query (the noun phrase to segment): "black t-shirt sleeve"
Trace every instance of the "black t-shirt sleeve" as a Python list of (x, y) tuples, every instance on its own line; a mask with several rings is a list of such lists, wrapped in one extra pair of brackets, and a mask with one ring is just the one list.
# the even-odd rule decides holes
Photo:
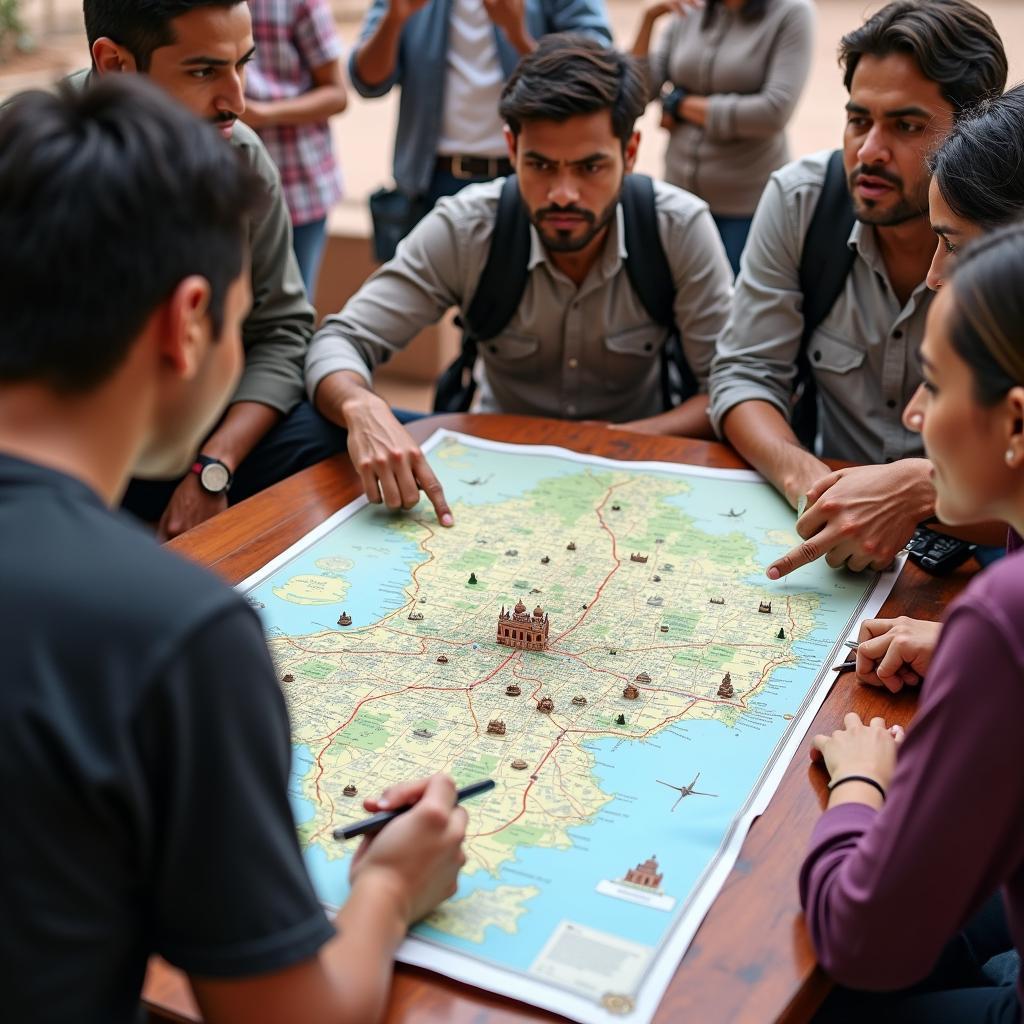
[(287, 791), (291, 750), (287, 713), (256, 616), (240, 602), (204, 622), (160, 670), (148, 693), (137, 727), (153, 816), (149, 832), (156, 875), (152, 889), (153, 947), (174, 964), (194, 975), (236, 977), (282, 969), (313, 955), (335, 933), (315, 895), (301, 857)]

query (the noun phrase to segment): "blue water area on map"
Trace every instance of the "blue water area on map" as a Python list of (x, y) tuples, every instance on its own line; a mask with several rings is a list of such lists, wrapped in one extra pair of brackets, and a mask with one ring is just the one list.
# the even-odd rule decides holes
[[(369, 507), (346, 523), (345, 532), (328, 536), (297, 556), (247, 593), (248, 598), (266, 605), (259, 612), (270, 635), (298, 636), (330, 629), (341, 631), (336, 621), (343, 610), (353, 618), (350, 629), (373, 624), (408, 601), (405, 589), (409, 584), (412, 569), (430, 556), (414, 541), (387, 526), (395, 520), (384, 510)], [(324, 557), (345, 558), (354, 564), (339, 574), (349, 583), (349, 590), (340, 602), (316, 605), (299, 604), (277, 597), (272, 591), (299, 575), (323, 575), (324, 570), (315, 563)]]
[[(456, 899), (502, 886), (546, 888), (549, 898), (529, 900), (513, 934), (489, 927), (484, 944), (466, 941), (421, 925), (416, 930), (421, 936), (519, 970), (527, 970), (562, 919), (568, 920), (654, 948), (666, 938), (691, 890), (722, 841), (788, 723), (782, 716), (798, 712), (791, 699), (797, 669), (778, 670), (771, 686), (752, 703), (759, 716), (756, 730), (742, 717), (734, 728), (713, 720), (686, 722), (646, 741), (603, 739), (586, 745), (596, 758), (595, 775), (603, 791), (614, 797), (590, 823), (569, 831), (571, 849), (519, 848), (496, 879), (482, 872), (462, 878)], [(658, 859), (663, 891), (678, 901), (670, 913), (597, 894), (594, 889), (601, 880), (616, 880), (653, 854)], [(322, 845), (307, 848), (304, 859), (320, 898), (336, 906), (348, 892), (348, 854), (358, 846), (353, 841), (342, 858), (329, 858)], [(293, 787), (313, 766), (309, 747), (295, 747)], [(690, 785), (699, 771), (696, 788), (717, 796), (686, 796), (673, 811), (679, 793), (657, 782), (658, 778), (678, 786)], [(312, 817), (314, 806), (293, 788), (291, 800), (298, 825)]]

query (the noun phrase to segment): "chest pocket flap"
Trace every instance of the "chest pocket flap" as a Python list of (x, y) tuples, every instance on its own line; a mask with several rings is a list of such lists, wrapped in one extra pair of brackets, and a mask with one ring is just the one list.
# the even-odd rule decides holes
[(486, 361), (504, 362), (508, 361), (513, 362), (525, 359), (536, 354), (539, 350), (540, 344), (539, 338), (535, 336), (515, 334), (506, 332), (481, 344), (480, 349)]
[(647, 324), (607, 336), (605, 344), (608, 350), (614, 354), (649, 358), (659, 351), (666, 337), (666, 329), (658, 324)]
[(864, 362), (866, 355), (865, 351), (857, 347), (852, 343), (827, 330), (819, 329), (812, 338), (808, 351), (811, 366), (816, 370), (821, 370), (840, 374), (849, 372), (861, 366)]

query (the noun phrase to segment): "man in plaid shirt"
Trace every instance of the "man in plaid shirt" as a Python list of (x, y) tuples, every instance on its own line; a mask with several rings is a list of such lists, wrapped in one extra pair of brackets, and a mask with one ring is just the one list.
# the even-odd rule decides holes
[(280, 172), (284, 193), (293, 224), (294, 248), (308, 295), (312, 301), (326, 234), (326, 220), (329, 209), (342, 194), (327, 118), (344, 110), (348, 102), (340, 61), (342, 49), (327, 0), (249, 0), (256, 51), (246, 81), (247, 108), (241, 118), (258, 132)]

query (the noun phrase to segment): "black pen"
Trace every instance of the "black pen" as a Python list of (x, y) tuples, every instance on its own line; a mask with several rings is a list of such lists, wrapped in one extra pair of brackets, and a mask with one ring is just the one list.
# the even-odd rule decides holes
[[(381, 812), (361, 821), (349, 825), (336, 828), (333, 833), (334, 840), (348, 840), (359, 836), (378, 832), (398, 816), (412, 809), (413, 804), (407, 804), (390, 811)], [(494, 779), (485, 779), (470, 784), (458, 790), (456, 796), (457, 803), (489, 791), (495, 787)]]

